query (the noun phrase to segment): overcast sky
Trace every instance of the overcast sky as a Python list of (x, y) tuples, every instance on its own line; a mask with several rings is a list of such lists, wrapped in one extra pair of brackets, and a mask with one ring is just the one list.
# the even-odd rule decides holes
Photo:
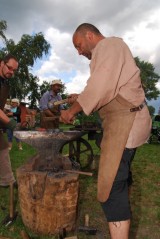
[[(67, 88), (67, 92), (71, 93), (75, 92), (79, 93), (84, 87), (89, 75), (89, 61), (82, 56), (79, 56), (73, 46), (72, 41), (72, 35), (77, 26), (82, 23), (85, 22), (91, 23), (98, 27), (104, 36), (117, 36), (123, 38), (130, 48), (134, 57), (137, 56), (142, 60), (152, 63), (155, 67), (155, 71), (160, 75), (160, 0), (154, 0), (151, 1), (147, 0), (63, 0), (29, 0), (25, 1), (21, 0), (0, 0), (0, 12), (1, 20), (6, 20), (8, 27), (6, 34), (7, 38), (12, 38), (15, 42), (19, 41), (23, 34), (30, 34), (41, 32), (44, 34), (46, 40), (50, 43), (51, 47), (50, 54), (45, 58), (37, 61), (32, 71), (40, 78), (40, 83), (44, 80), (50, 81), (55, 78), (61, 78)], [(157, 87), (160, 88), (160, 82)]]

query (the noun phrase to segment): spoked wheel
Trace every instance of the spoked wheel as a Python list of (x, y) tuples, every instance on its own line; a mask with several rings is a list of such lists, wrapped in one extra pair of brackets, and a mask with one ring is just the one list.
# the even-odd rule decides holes
[(64, 155), (68, 154), (69, 157), (72, 162), (73, 166), (77, 167), (76, 166), (76, 164), (80, 166), (80, 169), (84, 169), (88, 168), (91, 164), (93, 160), (93, 151), (91, 146), (85, 139), (81, 138), (80, 139), (73, 141), (67, 142), (67, 143), (63, 145), (62, 150), (61, 148), (62, 155)]

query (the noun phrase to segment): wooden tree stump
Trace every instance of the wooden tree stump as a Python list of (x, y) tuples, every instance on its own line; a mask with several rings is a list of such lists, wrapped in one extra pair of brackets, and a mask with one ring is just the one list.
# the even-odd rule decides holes
[(23, 223), (27, 227), (32, 231), (37, 234), (46, 235), (53, 235), (59, 233), (59, 229), (65, 228), (67, 232), (75, 229), (77, 211), (77, 207), (79, 188), (79, 183), (77, 174), (63, 172), (57, 173), (52, 173), (42, 172), (35, 170), (31, 170), (34, 164), (33, 162), (32, 165), (26, 164), (17, 169), (17, 177), (20, 206)]

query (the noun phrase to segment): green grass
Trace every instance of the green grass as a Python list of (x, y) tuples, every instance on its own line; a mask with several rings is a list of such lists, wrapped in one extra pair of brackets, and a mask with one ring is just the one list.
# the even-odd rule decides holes
[[(134, 182), (131, 193), (132, 219), (131, 232), (130, 239), (160, 239), (160, 175), (160, 145), (155, 142), (154, 144), (146, 144), (138, 149), (134, 160), (132, 166)], [(103, 213), (100, 206), (96, 199), (97, 173), (98, 168), (96, 167), (92, 177), (82, 175), (79, 177), (80, 181), (80, 193), (78, 207), (78, 219), (77, 223), (80, 225), (84, 225), (84, 220), (85, 214), (89, 214), (90, 218), (90, 226), (96, 228), (104, 234), (105, 238), (109, 238), (108, 227)], [(42, 236), (34, 234), (24, 226), (21, 218), (21, 214), (18, 201), (15, 209), (18, 211), (18, 216), (14, 223), (10, 227), (0, 226), (0, 236), (19, 239), (22, 238), (20, 234), (22, 230), (26, 230), (32, 239), (58, 239), (58, 235), (52, 236)], [(28, 159), (30, 157), (36, 153), (35, 149), (28, 145), (23, 143), (23, 151), (19, 151), (15, 142), (10, 153), (12, 166), (15, 176), (16, 174), (16, 169), (25, 163)], [(8, 213), (9, 197), (9, 189), (0, 187), (0, 221), (2, 221)], [(97, 166), (100, 152), (94, 141), (88, 141), (92, 146), (95, 155), (98, 155), (95, 159)], [(78, 233), (78, 238), (81, 239), (96, 238), (96, 236), (87, 235), (84, 233)], [(15, 192), (15, 197), (18, 198), (18, 196)], [(70, 236), (74, 234), (71, 232)]]
[(159, 229), (160, 221), (160, 189), (159, 191), (160, 185), (160, 145), (156, 144), (151, 144), (149, 145), (147, 144), (139, 148), (137, 152), (135, 160), (133, 162), (132, 168), (133, 170), (134, 182), (132, 191), (131, 202), (133, 213), (133, 218), (132, 229), (135, 233), (138, 230), (139, 235), (138, 239), (148, 238), (152, 239), (159, 238), (160, 232), (160, 227)]

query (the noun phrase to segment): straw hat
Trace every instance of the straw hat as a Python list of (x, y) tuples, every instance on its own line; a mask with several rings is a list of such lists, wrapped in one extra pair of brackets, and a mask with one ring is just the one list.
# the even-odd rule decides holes
[(60, 79), (56, 79), (54, 80), (49, 84), (52, 85), (56, 85), (54, 84), (62, 85), (62, 81)]

